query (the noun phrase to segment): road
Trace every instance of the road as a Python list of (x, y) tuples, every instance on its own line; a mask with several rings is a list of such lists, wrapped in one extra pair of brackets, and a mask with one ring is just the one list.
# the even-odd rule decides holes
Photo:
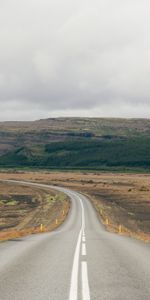
[(100, 223), (93, 208), (90, 203), (84, 196), (72, 191), (62, 188), (58, 188), (70, 196), (72, 203), (71, 210), (67, 219), (59, 229), (52, 232), (25, 237), (0, 244), (0, 300), (91, 300), (150, 300), (150, 245), (140, 241), (107, 232)]

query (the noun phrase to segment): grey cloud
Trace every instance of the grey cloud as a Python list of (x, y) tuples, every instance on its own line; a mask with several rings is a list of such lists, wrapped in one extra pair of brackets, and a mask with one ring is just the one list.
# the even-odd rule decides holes
[(150, 73), (150, 37), (149, 33), (150, 23), (149, 14), (150, 4), (148, 0), (128, 0), (124, 1), (116, 0), (75, 0), (21, 0), (6, 0), (0, 2), (0, 41), (1, 45), (0, 58), (0, 95), (1, 109), (0, 118), (32, 119), (56, 115), (75, 115), (104, 116), (149, 117), (150, 109), (150, 87), (149, 83)]

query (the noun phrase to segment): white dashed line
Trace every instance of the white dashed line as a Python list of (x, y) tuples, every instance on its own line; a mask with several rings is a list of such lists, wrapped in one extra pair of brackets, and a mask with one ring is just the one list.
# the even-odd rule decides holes
[(87, 266), (87, 262), (83, 261), (81, 264), (82, 280), (82, 300), (90, 300), (90, 293), (89, 288), (88, 277)]
[[(78, 289), (79, 269), (79, 262), (81, 243), (81, 238), (83, 242), (82, 245), (82, 255), (86, 256), (86, 247), (85, 240), (86, 242), (85, 233), (85, 221), (84, 208), (82, 200), (79, 195), (76, 194), (76, 198), (78, 198), (81, 206), (81, 222), (82, 222), (80, 231), (79, 232), (76, 246), (74, 256), (72, 269), (71, 278), (70, 289), (69, 296), (69, 300), (77, 300), (78, 298)], [(90, 293), (88, 280), (87, 263), (86, 261), (82, 261), (81, 264), (81, 269), (82, 289), (82, 300), (90, 300)], [(51, 187), (57, 190), (64, 191), (65, 194), (65, 191), (71, 198), (73, 194), (69, 191), (70, 192), (66, 192), (65, 189), (57, 187), (49, 186), (43, 184), (31, 183), (22, 181), (6, 180), (4, 181), (9, 182), (13, 182), (19, 184), (23, 183), (25, 185), (29, 185), (34, 186), (47, 188)], [(61, 230), (57, 232), (57, 233), (61, 233)]]
[(70, 289), (69, 300), (77, 300), (78, 290), (78, 277), (79, 261), (80, 248), (81, 240), (81, 233), (82, 235), (81, 229), (79, 234), (77, 243), (74, 257), (72, 270), (71, 281)]
[(77, 300), (78, 296), (78, 281), (79, 273), (78, 275), (79, 267), (79, 259), (80, 253), (81, 239), (83, 232), (84, 234), (85, 222), (84, 209), (82, 201), (80, 197), (78, 197), (79, 201), (80, 201), (81, 209), (81, 213), (82, 217), (81, 222), (81, 228), (78, 237), (76, 248), (74, 256), (72, 271), (71, 278), (70, 291), (69, 296), (69, 300)]
[(83, 242), (82, 247), (82, 256), (86, 256), (86, 246)]
[(85, 236), (82, 237), (82, 242), (85, 242), (86, 240)]

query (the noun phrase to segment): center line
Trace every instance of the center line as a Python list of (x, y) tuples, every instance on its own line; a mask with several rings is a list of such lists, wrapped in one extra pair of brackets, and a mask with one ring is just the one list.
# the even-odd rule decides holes
[(75, 300), (77, 299), (78, 291), (78, 277), (79, 261), (80, 246), (81, 242), (81, 233), (82, 235), (81, 229), (78, 236), (78, 239), (75, 252), (73, 264), (72, 270), (71, 281), (71, 285), (70, 289), (69, 300)]
[(71, 281), (70, 287), (69, 300), (77, 300), (78, 294), (78, 280), (79, 264), (80, 248), (81, 242), (81, 238), (84, 231), (85, 226), (85, 222), (84, 209), (82, 201), (80, 197), (78, 195), (77, 199), (78, 197), (81, 207), (81, 229), (80, 229), (77, 242), (74, 257), (73, 264), (72, 268)]
[(88, 277), (87, 266), (87, 262), (83, 261), (82, 262), (82, 266), (81, 264), (82, 270), (82, 300), (90, 300), (90, 293), (89, 288)]
[(82, 238), (82, 242), (85, 242), (86, 240), (84, 235)]
[(86, 256), (86, 245), (84, 244), (82, 244), (82, 256)]

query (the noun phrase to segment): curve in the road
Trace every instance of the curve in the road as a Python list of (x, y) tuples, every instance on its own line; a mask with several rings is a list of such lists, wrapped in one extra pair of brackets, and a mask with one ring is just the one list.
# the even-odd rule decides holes
[(44, 188), (52, 188), (66, 193), (71, 198), (72, 204), (71, 210), (67, 219), (61, 227), (53, 232), (40, 235), (30, 236), (16, 240), (3, 243), (0, 244), (0, 300), (8, 300), (13, 298), (13, 300), (56, 300), (102, 300), (106, 299), (109, 300), (142, 300), (150, 300), (150, 249), (149, 245), (143, 242), (106, 232), (100, 223), (93, 208), (88, 200), (82, 195), (76, 192), (59, 187), (48, 186), (41, 184), (11, 181), (15, 184), (26, 184)]

